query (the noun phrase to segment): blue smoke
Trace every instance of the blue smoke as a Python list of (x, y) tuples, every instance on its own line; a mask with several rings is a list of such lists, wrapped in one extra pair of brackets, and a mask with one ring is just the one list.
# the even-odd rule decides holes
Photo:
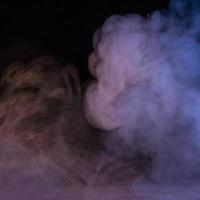
[[(96, 78), (97, 82), (90, 86), (87, 91), (85, 97), (85, 110), (89, 121), (95, 126), (108, 131), (112, 131), (112, 134), (108, 134), (106, 143), (107, 149), (122, 157), (129, 158), (139, 152), (145, 155), (150, 155), (152, 160), (151, 164), (149, 165), (147, 174), (141, 174), (138, 182), (133, 180), (133, 185), (140, 183), (140, 187), (139, 191), (145, 191), (146, 185), (150, 186), (155, 185), (160, 192), (161, 186), (168, 189), (170, 184), (174, 188), (195, 185), (194, 187), (188, 187), (190, 192), (199, 185), (200, 179), (200, 88), (200, 12), (200, 1), (184, 0), (175, 0), (170, 2), (169, 11), (156, 11), (146, 18), (135, 14), (130, 14), (123, 16), (113, 16), (106, 20), (102, 27), (95, 32), (93, 40), (94, 49), (89, 58), (89, 68), (91, 72)], [(173, 191), (171, 195), (158, 199), (178, 199)], [(152, 197), (148, 196), (148, 199), (155, 199), (155, 195)], [(186, 195), (187, 188), (183, 193)], [(193, 191), (197, 194), (197, 189)]]

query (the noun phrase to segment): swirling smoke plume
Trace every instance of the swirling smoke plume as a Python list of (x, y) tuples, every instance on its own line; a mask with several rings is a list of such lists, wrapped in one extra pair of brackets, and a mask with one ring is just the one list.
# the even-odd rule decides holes
[[(137, 200), (200, 200), (200, 194), (200, 50), (200, 1), (190, 0), (172, 0), (168, 9), (154, 12), (145, 17), (136, 14), (118, 15), (112, 16), (94, 33), (93, 42), (94, 51), (90, 54), (88, 63), (90, 73), (94, 76), (94, 80), (86, 87), (83, 95), (78, 73), (73, 65), (69, 65), (52, 57), (39, 57), (33, 60), (23, 59), (8, 66), (1, 77), (0, 85), (0, 199), (13, 200), (19, 199), (42, 200), (78, 199), (82, 200), (97, 199), (120, 200), (124, 199)], [(12, 57), (8, 52), (2, 55), (0, 59), (2, 63), (6, 63), (6, 54)], [(19, 60), (20, 52), (16, 56)], [(36, 54), (30, 49), (31, 54)]]

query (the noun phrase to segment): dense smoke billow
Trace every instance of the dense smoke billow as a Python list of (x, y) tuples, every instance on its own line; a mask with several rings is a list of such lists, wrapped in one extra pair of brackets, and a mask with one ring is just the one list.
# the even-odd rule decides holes
[(88, 119), (94, 126), (108, 131), (106, 139), (107, 150), (128, 159), (138, 154), (144, 155), (151, 160), (145, 174), (141, 174), (141, 179), (136, 181), (139, 184), (148, 186), (152, 184), (178, 186), (182, 187), (199, 183), (200, 177), (200, 100), (200, 47), (199, 43), (200, 33), (199, 27), (200, 23), (200, 5), (199, 1), (186, 0), (172, 0), (168, 10), (157, 11), (153, 13), (146, 18), (135, 14), (128, 14), (124, 16), (112, 16), (94, 33), (93, 44), (94, 49), (89, 58), (89, 70), (96, 80), (87, 90), (85, 96), (85, 111)]

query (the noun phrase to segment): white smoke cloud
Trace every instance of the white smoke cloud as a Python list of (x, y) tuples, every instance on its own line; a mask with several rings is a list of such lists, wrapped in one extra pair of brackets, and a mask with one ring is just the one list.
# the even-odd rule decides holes
[(123, 16), (113, 16), (106, 20), (102, 27), (95, 32), (93, 40), (94, 52), (92, 52), (89, 58), (89, 69), (96, 79), (96, 82), (90, 85), (85, 95), (85, 109), (88, 120), (96, 127), (106, 130), (112, 130), (112, 133), (108, 133), (107, 149), (125, 157), (133, 155), (138, 152), (150, 155), (152, 159), (152, 163), (149, 167), (148, 180), (152, 180), (156, 183), (161, 184), (177, 184), (182, 185), (190, 183), (198, 183), (200, 179), (200, 161), (199, 157), (200, 149), (200, 52), (199, 38), (200, 34), (199, 28), (200, 16), (198, 11), (199, 5), (198, 1), (187, 0), (181, 1), (175, 1), (170, 2), (169, 11), (157, 11), (153, 13), (149, 17), (145, 18), (135, 14), (130, 14)]

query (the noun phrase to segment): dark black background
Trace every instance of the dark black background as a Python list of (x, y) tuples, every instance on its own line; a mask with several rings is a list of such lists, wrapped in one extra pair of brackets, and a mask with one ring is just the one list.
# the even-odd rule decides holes
[(76, 64), (80, 72), (82, 80), (88, 78), (87, 63), (88, 54), (92, 51), (92, 35), (96, 28), (102, 25), (106, 18), (114, 14), (137, 13), (145, 16), (155, 10), (169, 7), (168, 6), (169, 0), (111, 0), (91, 1), (84, 0), (64, 1), (55, 1), (42, 0), (38, 1), (27, 1), (24, 3), (18, 1), (4, 2), (0, 2), (0, 66), (2, 71), (5, 66), (16, 59), (20, 59), (25, 55), (33, 54), (44, 55), (53, 55), (66, 60), (66, 62)]

